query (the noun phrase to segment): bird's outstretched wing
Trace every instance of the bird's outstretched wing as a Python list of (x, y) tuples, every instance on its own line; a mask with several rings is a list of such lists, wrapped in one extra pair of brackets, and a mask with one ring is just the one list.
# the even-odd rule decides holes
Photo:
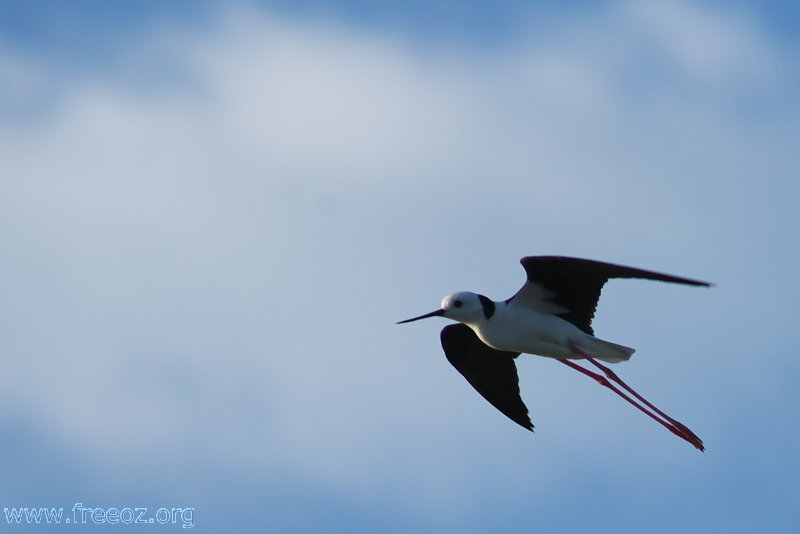
[(446, 326), (441, 333), (441, 342), (447, 359), (485, 399), (512, 420), (532, 432), (533, 426), (528, 415), (528, 411), (520, 396), (517, 371), (514, 360), (520, 353), (496, 350), (484, 344), (468, 326), (460, 323)]
[(603, 285), (611, 278), (637, 278), (700, 286), (710, 286), (710, 283), (640, 269), (596, 261), (576, 258), (553, 256), (531, 256), (520, 259), (526, 271), (528, 281), (510, 301), (517, 299), (536, 309), (557, 315), (572, 323), (586, 333), (593, 334), (591, 323)]

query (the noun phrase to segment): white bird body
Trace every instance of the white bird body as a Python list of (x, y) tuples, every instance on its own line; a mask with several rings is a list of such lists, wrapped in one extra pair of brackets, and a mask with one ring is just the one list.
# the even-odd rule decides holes
[[(573, 324), (556, 315), (538, 310), (531, 306), (515, 299), (487, 304), (488, 299), (474, 293), (463, 291), (445, 297), (442, 302), (443, 316), (463, 323), (470, 327), (485, 344), (497, 350), (525, 353), (560, 359), (582, 359), (587, 354), (594, 358), (613, 363), (628, 360), (636, 350), (603, 340), (582, 331)], [(490, 314), (483, 310), (486, 306), (493, 310)], [(455, 302), (461, 302), (460, 306), (455, 306)]]

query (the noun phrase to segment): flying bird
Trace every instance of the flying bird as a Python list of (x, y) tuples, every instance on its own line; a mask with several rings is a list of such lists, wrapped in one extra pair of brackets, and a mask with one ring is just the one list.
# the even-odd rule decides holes
[[(399, 322), (400, 324), (438, 316), (454, 320), (460, 323), (446, 326), (441, 333), (441, 343), (447, 359), (485, 399), (513, 421), (533, 432), (527, 408), (521, 399), (515, 360), (522, 353), (551, 357), (590, 377), (617, 394), (675, 434), (703, 452), (703, 441), (687, 427), (658, 409), (624, 382), (609, 368), (598, 361), (613, 363), (629, 360), (635, 349), (595, 337), (591, 324), (603, 286), (608, 280), (616, 278), (636, 278), (707, 287), (710, 283), (625, 266), (585, 259), (555, 256), (530, 256), (520, 259), (528, 280), (517, 293), (505, 301), (496, 302), (483, 295), (465, 291), (450, 294), (443, 299), (440, 308), (432, 312)], [(596, 373), (578, 364), (573, 360), (585, 360), (604, 373)]]

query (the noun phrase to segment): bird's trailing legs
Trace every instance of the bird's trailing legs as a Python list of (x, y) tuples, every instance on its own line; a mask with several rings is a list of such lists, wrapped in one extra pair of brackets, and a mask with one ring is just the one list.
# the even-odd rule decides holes
[(586, 359), (605, 373), (606, 377), (617, 383), (643, 403), (650, 408), (676, 428), (684, 438), (697, 448), (703, 452), (704, 448), (702, 440), (687, 427), (683, 424), (666, 414), (651, 403), (629, 386), (621, 379), (609, 368), (601, 364), (594, 359), (587, 356)]
[(592, 378), (602, 385), (610, 389), (622, 398), (651, 418), (681, 438), (691, 442), (680, 430), (670, 423), (663, 420), (639, 404), (614, 385), (604, 376), (596, 373), (584, 368), (577, 364), (569, 360), (563, 359), (559, 359), (560, 362)]
[[(594, 379), (602, 385), (609, 388), (631, 404), (675, 434), (690, 443), (700, 451), (705, 450), (702, 440), (687, 427), (660, 410), (629, 386), (610, 369), (596, 361), (573, 344), (572, 349), (575, 353), (581, 356), (604, 372), (605, 377), (590, 371), (568, 360), (558, 360), (563, 363)], [(608, 379), (614, 381), (663, 418), (662, 419), (639, 404), (608, 381)]]

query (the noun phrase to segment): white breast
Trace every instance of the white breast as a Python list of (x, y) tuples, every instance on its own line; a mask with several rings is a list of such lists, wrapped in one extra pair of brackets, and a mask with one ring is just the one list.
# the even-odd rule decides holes
[(549, 357), (562, 358), (572, 356), (573, 352), (570, 347), (570, 342), (578, 342), (588, 335), (567, 321), (554, 315), (533, 310), (516, 308), (500, 304), (490, 320), (483, 319), (477, 323), (470, 325), (484, 343), (498, 350), (521, 352)]

